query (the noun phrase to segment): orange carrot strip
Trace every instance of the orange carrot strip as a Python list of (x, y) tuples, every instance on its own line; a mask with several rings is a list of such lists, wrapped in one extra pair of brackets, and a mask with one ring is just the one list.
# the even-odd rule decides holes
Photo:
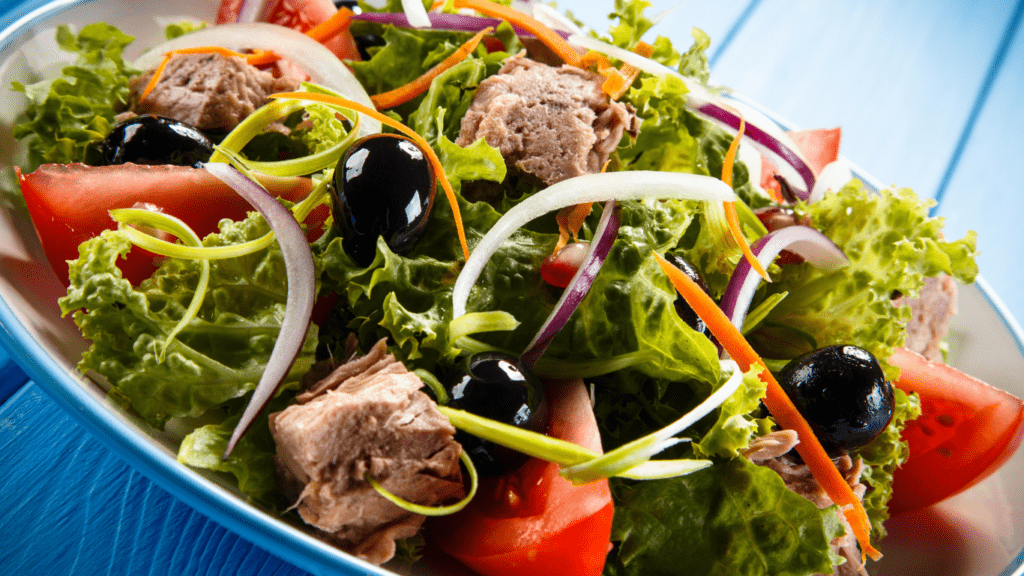
[(561, 209), (556, 216), (556, 221), (559, 228), (559, 239), (552, 253), (556, 254), (568, 243), (568, 238), (571, 234), (574, 241), (578, 241), (579, 236), (579, 232), (586, 219), (592, 211), (592, 203), (577, 204), (579, 205), (567, 206)]
[(687, 276), (655, 252), (656, 259), (678, 292), (704, 322), (726, 351), (745, 373), (754, 365), (759, 368), (759, 377), (768, 385), (764, 402), (781, 427), (797, 431), (799, 439), (796, 449), (816, 479), (834, 503), (839, 506), (850, 525), (864, 553), (877, 561), (882, 554), (870, 545), (870, 523), (862, 504), (826, 453), (807, 422), (769, 371), (763, 361), (714, 301)]
[(485, 35), (490, 33), (494, 30), (489, 27), (480, 31), (472, 38), (461, 46), (452, 54), (443, 61), (436, 65), (419, 77), (405, 85), (390, 91), (372, 96), (371, 99), (378, 110), (391, 108), (405, 103), (428, 90), (432, 81), (444, 72), (458, 64), (472, 53)]
[(638, 41), (634, 47), (633, 52), (645, 58), (649, 58), (653, 55), (654, 51), (653, 46), (647, 43), (642, 41)]
[(306, 35), (319, 42), (322, 43), (330, 39), (339, 34), (348, 30), (356, 13), (345, 7), (341, 7), (329, 18), (307, 31)]
[[(727, 222), (734, 240), (741, 249), (746, 259), (753, 269), (767, 282), (771, 282), (769, 276), (752, 251), (741, 230), (734, 201), (723, 201)], [(740, 123), (738, 131), (731, 142), (723, 163), (721, 180), (732, 187), (732, 171), (735, 158), (742, 136), (745, 130), (745, 121), (740, 114)]]
[[(565, 40), (557, 33), (539, 21), (514, 9), (485, 0), (456, 0), (451, 4), (456, 8), (468, 8), (489, 16), (505, 20), (531, 33), (549, 48), (565, 62), (576, 67), (580, 67), (580, 54)], [(436, 2), (435, 7), (443, 5), (443, 2)]]
[(272, 63), (280, 58), (271, 51), (258, 50), (250, 54), (243, 54), (226, 48), (215, 46), (207, 46), (205, 47), (197, 47), (177, 49), (166, 53), (147, 84), (139, 100), (144, 101), (159, 82), (172, 56), (182, 54), (202, 54), (213, 53), (228, 57), (239, 57), (245, 59), (247, 63), (253, 66)]
[(157, 85), (173, 53), (167, 53), (162, 60), (154, 72), (140, 97), (140, 102), (145, 100)]
[(403, 124), (367, 106), (343, 98), (330, 95), (308, 92), (285, 92), (269, 95), (277, 99), (286, 98), (315, 101), (346, 108), (372, 117), (403, 133), (415, 141), (425, 152), (440, 181), (451, 207), (459, 239), (465, 259), (469, 259), (469, 251), (460, 211), (455, 194), (440, 162), (430, 145), (418, 134)]

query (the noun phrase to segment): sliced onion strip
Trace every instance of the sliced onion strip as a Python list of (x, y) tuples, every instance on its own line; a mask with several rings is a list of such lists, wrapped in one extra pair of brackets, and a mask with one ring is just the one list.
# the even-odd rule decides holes
[(222, 458), (227, 459), (238, 441), (269, 401), (290, 370), (304, 344), (310, 321), (315, 295), (315, 272), (313, 259), (303, 230), (290, 211), (279, 202), (261, 186), (228, 164), (210, 163), (204, 165), (205, 169), (233, 189), (263, 215), (279, 243), (284, 261), (288, 285), (284, 316), (279, 333), (263, 373), (241, 418), (235, 428)]
[(420, 0), (401, 0), (403, 11), (411, 27), (416, 28), (431, 28), (431, 21), (428, 15), (426, 8)]
[(591, 242), (583, 261), (552, 311), (533, 339), (520, 356), (520, 362), (526, 369), (531, 369), (586, 296), (611, 249), (617, 236), (621, 220), (619, 211), (614, 200), (609, 200), (605, 205), (594, 235), (595, 240)]
[[(474, 33), (489, 27), (494, 28), (501, 24), (502, 20), (468, 15), (430, 12), (428, 16), (431, 29)], [(357, 15), (352, 19), (379, 24), (388, 24), (403, 28), (413, 28), (405, 13), (371, 12), (364, 12)], [(533, 34), (523, 28), (513, 25), (513, 29), (518, 36), (525, 38), (534, 38)], [(568, 37), (569, 33), (553, 30), (563, 37)]]
[[(692, 111), (719, 125), (734, 131), (738, 130), (741, 124), (740, 115), (729, 106), (722, 104), (718, 96), (701, 84), (656, 61), (592, 37), (579, 34), (572, 34), (567, 39), (568, 43), (601, 53), (629, 64), (655, 76), (673, 76), (684, 82), (688, 90), (686, 107)], [(797, 191), (797, 195), (802, 199), (807, 199), (814, 187), (816, 177), (813, 171), (800, 153), (773, 132), (779, 131), (776, 127), (763, 126), (756, 122), (747, 122), (744, 135), (758, 150), (774, 159), (792, 166), (804, 182), (805, 188)]]
[[(812, 228), (800, 225), (793, 225), (771, 232), (756, 241), (752, 247), (759, 263), (766, 268), (770, 265), (782, 250), (788, 250), (797, 254), (813, 265), (825, 271), (833, 271), (846, 265), (850, 260), (827, 236)], [(741, 260), (735, 268), (722, 298), (721, 307), (735, 327), (742, 329), (743, 323), (754, 294), (762, 279), (746, 260)]]
[(620, 475), (634, 468), (650, 461), (652, 457), (671, 446), (687, 440), (674, 437), (680, 432), (687, 429), (726, 401), (733, 395), (743, 382), (743, 372), (733, 360), (722, 360), (721, 364), (723, 369), (731, 369), (731, 375), (726, 382), (700, 404), (669, 425), (652, 433), (621, 446), (603, 455), (580, 464), (563, 469), (559, 474), (576, 484), (582, 484), (602, 478)]
[[(281, 57), (301, 66), (314, 83), (325, 86), (351, 100), (372, 108), (372, 103), (369, 95), (345, 64), (326, 47), (303, 33), (278, 25), (261, 22), (220, 25), (195, 31), (157, 45), (141, 55), (133, 64), (136, 69), (147, 70), (158, 65), (165, 53), (184, 48), (218, 46), (241, 52), (252, 49), (268, 49)], [(363, 115), (360, 134), (365, 135), (381, 132), (381, 122)]]
[(453, 288), (453, 319), (465, 314), (469, 293), (490, 258), (504, 241), (525, 224), (541, 215), (572, 205), (595, 202), (606, 202), (613, 199), (621, 201), (648, 198), (724, 201), (735, 199), (734, 191), (719, 179), (701, 175), (652, 171), (627, 171), (584, 175), (561, 181), (538, 192), (511, 208), (496, 222), (475, 247), (463, 268)]

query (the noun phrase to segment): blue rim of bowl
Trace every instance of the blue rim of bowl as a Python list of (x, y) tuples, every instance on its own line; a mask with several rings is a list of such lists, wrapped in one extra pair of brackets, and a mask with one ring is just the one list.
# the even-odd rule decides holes
[[(0, 299), (0, 343), (24, 371), (79, 422), (131, 465), (177, 498), (203, 514), (262, 548), (305, 570), (332, 573), (344, 568), (343, 574), (371, 574), (387, 576), (392, 573), (347, 554), (284, 522), (272, 518), (212, 483), (170, 457), (116, 416), (85, 389), (82, 382), (64, 370), (29, 333), (5, 300)], [(29, 0), (8, 8), (0, 17), (0, 54), (7, 51), (13, 42), (39, 24), (69, 9), (91, 3), (97, 0)], [(981, 292), (1013, 338), (1019, 352), (1024, 356), (1024, 331), (1002, 301), (980, 275), (976, 281)], [(727, 96), (758, 110), (785, 130), (794, 130), (795, 126), (739, 94), (728, 92)], [(999, 576), (1021, 576), (1024, 572), (1024, 548), (1015, 559)], [(868, 185), (878, 190), (882, 186), (861, 169), (851, 163), (851, 171)]]

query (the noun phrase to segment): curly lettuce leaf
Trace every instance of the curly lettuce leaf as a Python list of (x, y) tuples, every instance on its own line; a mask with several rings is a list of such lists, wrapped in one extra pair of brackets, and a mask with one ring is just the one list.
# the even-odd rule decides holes
[(921, 199), (908, 189), (888, 189), (875, 193), (867, 189), (857, 180), (835, 193), (830, 193), (814, 204), (797, 206), (797, 212), (810, 218), (811, 225), (830, 238), (850, 257), (850, 264), (834, 272), (823, 272), (808, 264), (784, 266), (777, 280), (761, 288), (761, 296), (784, 291), (789, 293), (748, 336), (767, 358), (792, 358), (811, 349), (836, 344), (853, 344), (867, 349), (884, 363), (894, 348), (905, 341), (905, 326), (910, 314), (909, 307), (894, 308), (891, 297), (897, 293), (916, 298), (926, 277), (946, 273), (963, 283), (971, 283), (979, 271), (974, 259), (976, 252), (976, 235), (971, 231), (961, 240), (947, 241), (942, 236), (943, 219), (928, 216), (929, 201)]
[[(194, 260), (165, 259), (155, 273), (136, 288), (123, 278), (115, 262), (132, 248), (121, 233), (107, 231), (79, 246), (80, 257), (71, 263), (69, 293), (58, 301), (64, 314), (71, 313), (81, 332), (92, 343), (77, 367), (82, 371), (95, 369), (114, 385), (114, 394), (124, 400), (145, 419), (159, 428), (170, 418), (200, 415), (254, 389), (271, 353), (284, 315), (287, 285), (283, 259), (277, 245), (247, 256), (211, 262), (210, 282), (199, 316), (187, 325), (169, 345), (164, 362), (159, 360), (164, 340), (187, 309), (198, 281), (200, 265)], [(205, 237), (205, 246), (232, 245), (261, 237), (270, 230), (263, 219), (255, 213), (242, 222), (222, 221), (220, 233)], [(317, 341), (316, 326), (311, 326), (300, 354), (286, 380), (297, 381), (312, 363)]]
[(718, 417), (709, 431), (693, 444), (694, 452), (700, 457), (715, 457), (726, 458), (740, 456), (740, 450), (748, 446), (752, 438), (760, 432), (762, 426), (753, 415), (759, 410), (761, 399), (766, 395), (767, 385), (759, 376), (759, 371), (755, 366), (744, 374), (742, 386), (717, 410)]
[(860, 481), (870, 487), (864, 498), (864, 506), (871, 522), (873, 539), (879, 540), (887, 534), (883, 522), (889, 518), (887, 504), (892, 496), (892, 482), (894, 470), (905, 462), (909, 456), (909, 446), (901, 437), (901, 432), (906, 422), (918, 417), (921, 413), (919, 397), (915, 394), (909, 395), (895, 387), (895, 406), (893, 418), (888, 425), (878, 437), (865, 446), (852, 451), (853, 456), (862, 458), (866, 466)]
[(76, 64), (63, 68), (61, 77), (28, 85), (14, 81), (13, 89), (26, 95), (30, 101), (26, 111), (27, 121), (13, 127), (13, 136), (18, 139), (29, 139), (27, 172), (42, 164), (81, 162), (96, 165), (100, 159), (99, 144), (112, 128), (117, 107), (127, 104), (129, 93), (128, 79), (138, 73), (123, 60), (122, 52), (134, 40), (115, 27), (102, 23), (86, 25), (77, 36), (65, 25), (59, 26), (56, 35), (58, 46), (63, 50), (77, 54)]
[(681, 566), (692, 576), (741, 574), (750, 575), (795, 576), (832, 572), (832, 567), (842, 561), (830, 548), (829, 543), (844, 532), (834, 506), (820, 510), (807, 500), (787, 489), (780, 476), (770, 469), (757, 466), (742, 458), (732, 458), (687, 476), (632, 484), (621, 481), (612, 481), (616, 504), (612, 536), (615, 546), (604, 572), (611, 576), (666, 576), (679, 573)]
[(256, 502), (275, 509), (283, 509), (288, 503), (284, 503), (276, 485), (274, 460), (276, 445), (270, 432), (266, 414), (276, 410), (272, 407), (266, 410), (255, 420), (249, 431), (237, 443), (227, 460), (222, 459), (229, 440), (245, 406), (241, 406), (229, 415), (225, 415), (221, 421), (201, 426), (195, 429), (184, 438), (178, 450), (177, 459), (180, 463), (197, 468), (207, 469), (232, 475), (240, 491)]

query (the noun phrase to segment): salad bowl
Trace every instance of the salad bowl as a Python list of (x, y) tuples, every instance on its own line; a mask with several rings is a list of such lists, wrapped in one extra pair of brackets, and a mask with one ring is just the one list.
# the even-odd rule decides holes
[[(0, 249), (0, 343), (37, 383), (92, 434), (130, 464), (179, 499), (257, 545), (306, 570), (319, 574), (390, 574), (313, 537), (270, 512), (246, 501), (233, 486), (214, 474), (184, 466), (175, 460), (177, 438), (172, 430), (158, 430), (114, 407), (101, 388), (80, 375), (75, 367), (87, 344), (69, 317), (63, 317), (56, 302), (65, 290), (50, 268), (14, 182), (6, 182), (0, 214), (0, 237), (6, 239)], [(888, 523), (889, 535), (880, 545), (885, 558), (870, 569), (877, 574), (967, 574), (982, 576), (1024, 575), (1024, 453), (1019, 452), (997, 472), (969, 490), (928, 509), (895, 518)], [(65, 57), (53, 40), (57, 24), (83, 25), (98, 21), (111, 22), (136, 38), (127, 56), (134, 59), (144, 47), (160, 42), (164, 26), (185, 19), (213, 21), (216, 3), (193, 0), (160, 5), (159, 15), (152, 15), (135, 3), (108, 1), (60, 0), (23, 3), (0, 31), (0, 86), (9, 87), (12, 81), (27, 83), (53, 75)], [(960, 289), (959, 312), (950, 328), (949, 362), (963, 371), (1021, 397), (1024, 392), (1024, 332), (982, 277), (974, 284)], [(0, 166), (5, 168), (23, 163), (21, 148), (9, 129), (22, 115), (25, 103), (13, 92), (0, 100)], [(731, 95), (737, 106), (766, 115), (786, 130), (794, 127), (738, 95)], [(853, 174), (877, 190), (882, 186), (854, 166)]]

